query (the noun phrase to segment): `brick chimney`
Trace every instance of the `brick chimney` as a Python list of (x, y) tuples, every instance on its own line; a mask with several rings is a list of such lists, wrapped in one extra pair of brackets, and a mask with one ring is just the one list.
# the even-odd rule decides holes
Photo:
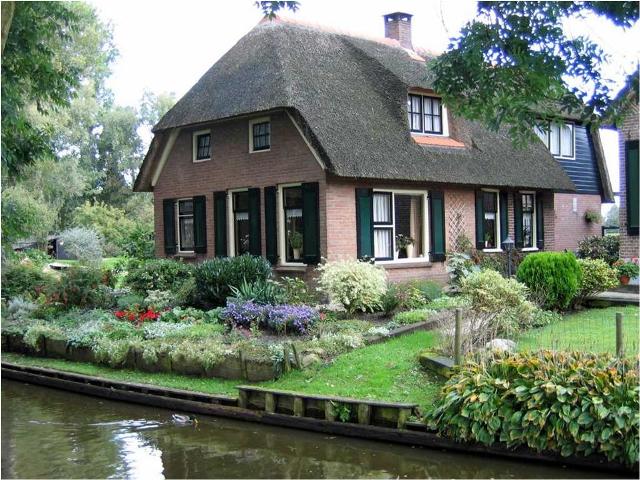
[(385, 37), (388, 38), (398, 40), (402, 47), (413, 50), (411, 34), (411, 21), (412, 15), (407, 13), (400, 12), (390, 13), (391, 14), (384, 15), (385, 31)]

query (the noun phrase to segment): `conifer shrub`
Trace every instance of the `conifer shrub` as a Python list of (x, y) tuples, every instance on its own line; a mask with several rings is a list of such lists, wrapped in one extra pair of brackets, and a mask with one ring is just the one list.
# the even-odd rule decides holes
[(572, 252), (539, 252), (527, 256), (520, 265), (517, 272), (517, 279), (528, 287), (531, 294), (532, 299), (545, 309), (562, 310), (568, 308), (578, 291), (582, 275), (579, 264)]

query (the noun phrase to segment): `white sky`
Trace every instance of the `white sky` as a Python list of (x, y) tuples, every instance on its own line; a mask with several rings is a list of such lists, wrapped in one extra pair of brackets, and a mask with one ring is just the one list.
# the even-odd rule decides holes
[[(113, 73), (108, 82), (119, 104), (137, 106), (144, 90), (148, 89), (156, 93), (173, 91), (179, 99), (201, 76), (212, 65), (261, 19), (261, 13), (254, 5), (254, 0), (215, 1), (185, 0), (180, 1), (102, 0), (90, 0), (104, 20), (113, 23), (114, 39), (120, 54), (113, 67)], [(384, 36), (382, 15), (397, 11), (403, 11), (414, 15), (412, 21), (413, 45), (440, 52), (447, 47), (448, 39), (457, 34), (461, 26), (475, 16), (475, 1), (455, 0), (301, 0), (300, 10), (294, 14), (288, 12), (284, 15), (369, 36)], [(570, 32), (574, 35), (586, 34), (602, 45), (612, 58), (612, 62), (606, 69), (606, 75), (613, 80), (616, 90), (622, 86), (625, 74), (631, 72), (638, 59), (639, 26), (627, 32), (614, 28), (608, 21), (599, 19), (570, 22)], [(603, 131), (603, 142), (614, 192), (619, 190), (618, 170), (617, 133)]]

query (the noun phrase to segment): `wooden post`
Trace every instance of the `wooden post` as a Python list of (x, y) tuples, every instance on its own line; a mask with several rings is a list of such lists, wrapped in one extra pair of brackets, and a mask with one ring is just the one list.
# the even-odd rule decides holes
[(454, 344), (454, 359), (455, 365), (460, 365), (462, 362), (462, 310), (458, 307), (455, 311), (455, 321)]
[(623, 334), (623, 315), (621, 312), (617, 312), (616, 315), (616, 356), (621, 359), (624, 355)]
[(286, 373), (290, 372), (291, 368), (291, 366), (289, 354), (289, 347), (287, 343), (283, 344), (283, 361), (284, 361), (283, 365), (283, 369), (285, 373)]
[(275, 411), (275, 398), (274, 394), (270, 392), (266, 392), (265, 395), (265, 412), (270, 413), (274, 413)]
[(370, 405), (366, 403), (362, 403), (358, 404), (357, 415), (358, 419), (358, 423), (362, 425), (370, 425), (371, 410)]
[(240, 408), (244, 408), (246, 409), (248, 405), (248, 397), (247, 392), (243, 390), (239, 390), (238, 393), (238, 407)]
[(239, 354), (241, 370), (241, 375), (242, 379), (247, 380), (248, 380), (248, 375), (246, 358), (243, 350), (240, 350)]
[(411, 414), (411, 409), (405, 408), (400, 408), (398, 411), (398, 415), (397, 428), (400, 429), (404, 429), (407, 421)]
[(325, 408), (325, 420), (330, 421), (335, 421), (336, 417), (335, 407), (332, 401), (330, 400), (325, 400), (324, 406)]
[(300, 356), (296, 347), (294, 343), (290, 344), (294, 356), (296, 367), (297, 369), (301, 370), (302, 366)]
[(299, 417), (303, 417), (305, 413), (305, 409), (304, 400), (302, 397), (294, 397), (293, 404), (293, 408), (294, 416)]

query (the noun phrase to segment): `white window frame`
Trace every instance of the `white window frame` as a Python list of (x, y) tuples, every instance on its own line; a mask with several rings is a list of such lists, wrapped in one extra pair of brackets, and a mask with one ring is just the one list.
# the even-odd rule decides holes
[[(375, 264), (385, 265), (394, 264), (413, 263), (420, 262), (427, 263), (430, 261), (429, 212), (428, 205), (429, 191), (423, 190), (388, 189), (381, 188), (379, 189), (373, 189), (373, 194), (378, 193), (391, 193), (392, 232), (392, 245), (394, 258), (391, 260), (375, 260)], [(408, 258), (398, 258), (399, 252), (395, 247), (396, 226), (395, 223), (395, 194), (406, 195), (422, 196), (423, 220), (422, 237), (423, 235), (423, 251), (424, 253), (422, 257)], [(375, 234), (372, 240), (373, 247), (375, 253)]]
[(278, 229), (278, 233), (277, 244), (279, 260), (279, 265), (284, 266), (305, 266), (304, 262), (287, 262), (286, 257), (286, 243), (284, 207), (284, 189), (294, 187), (302, 187), (302, 182), (295, 183), (281, 184), (277, 186), (277, 197), (276, 201)]
[[(576, 147), (575, 124), (574, 122), (561, 122), (547, 122), (547, 130), (535, 126), (536, 134), (554, 157), (563, 159), (572, 160), (576, 158)], [(562, 155), (562, 136), (561, 134), (563, 126), (568, 126), (571, 128), (572, 138), (572, 155)], [(560, 151), (558, 155), (551, 152), (550, 142), (551, 126), (555, 124), (560, 127), (559, 131)], [(543, 134), (545, 138), (541, 138)]]
[[(416, 95), (422, 97), (421, 103), (422, 107), (420, 108), (424, 109), (424, 97), (437, 98), (441, 100), (442, 115), (441, 119), (442, 125), (442, 133), (429, 133), (412, 131), (410, 122), (408, 117), (409, 113), (407, 108), (407, 119), (409, 131), (411, 135), (420, 136), (443, 137), (449, 137), (448, 114), (447, 108), (442, 101), (442, 97), (435, 94), (427, 94), (419, 92), (409, 91), (407, 95), (407, 99), (409, 102), (409, 95)], [(421, 113), (422, 119), (421, 117), (422, 130), (424, 130), (424, 110)]]
[(533, 196), (533, 207), (532, 230), (532, 247), (522, 247), (521, 251), (538, 251), (537, 244), (537, 211), (536, 192), (532, 191), (521, 191), (517, 193), (520, 195), (527, 194)]
[[(198, 163), (205, 162), (211, 160), (212, 143), (212, 139), (211, 130), (207, 129), (208, 130), (203, 130), (197, 131), (192, 133), (192, 159), (193, 163)], [(197, 153), (198, 147), (197, 142), (198, 136), (204, 135), (207, 134), (210, 136), (209, 153), (209, 158), (197, 159)]]
[[(495, 221), (496, 227), (496, 247), (490, 248), (483, 248), (483, 252), (490, 253), (502, 252), (501, 238), (500, 203), (500, 190), (494, 189), (482, 189), (482, 192), (488, 192), (496, 194), (496, 217)], [(483, 218), (481, 219), (483, 223), (483, 231), (484, 229), (484, 207), (483, 210)], [(481, 242), (484, 244), (484, 237)]]
[(235, 223), (233, 203), (233, 194), (240, 192), (248, 192), (249, 188), (238, 188), (236, 189), (232, 189), (227, 191), (227, 243), (228, 247), (229, 257), (236, 257), (235, 242)]
[[(194, 240), (194, 249), (190, 250), (182, 250), (181, 244), (180, 225), (180, 218), (179, 203), (182, 201), (191, 201), (193, 206), (193, 197), (188, 197), (182, 198), (176, 200), (174, 205), (175, 211), (175, 225), (177, 236), (177, 252), (180, 254), (186, 254), (195, 253), (195, 237)], [(193, 209), (191, 216), (193, 218), (194, 230), (195, 234), (195, 212)], [(182, 216), (187, 216), (186, 214)]]
[[(272, 134), (271, 121), (270, 117), (261, 117), (259, 118), (251, 119), (249, 122), (249, 153), (258, 153), (267, 152), (271, 150), (272, 140)], [(253, 124), (264, 123), (268, 121), (270, 125), (269, 140), (269, 148), (260, 150), (254, 150), (253, 139)]]

